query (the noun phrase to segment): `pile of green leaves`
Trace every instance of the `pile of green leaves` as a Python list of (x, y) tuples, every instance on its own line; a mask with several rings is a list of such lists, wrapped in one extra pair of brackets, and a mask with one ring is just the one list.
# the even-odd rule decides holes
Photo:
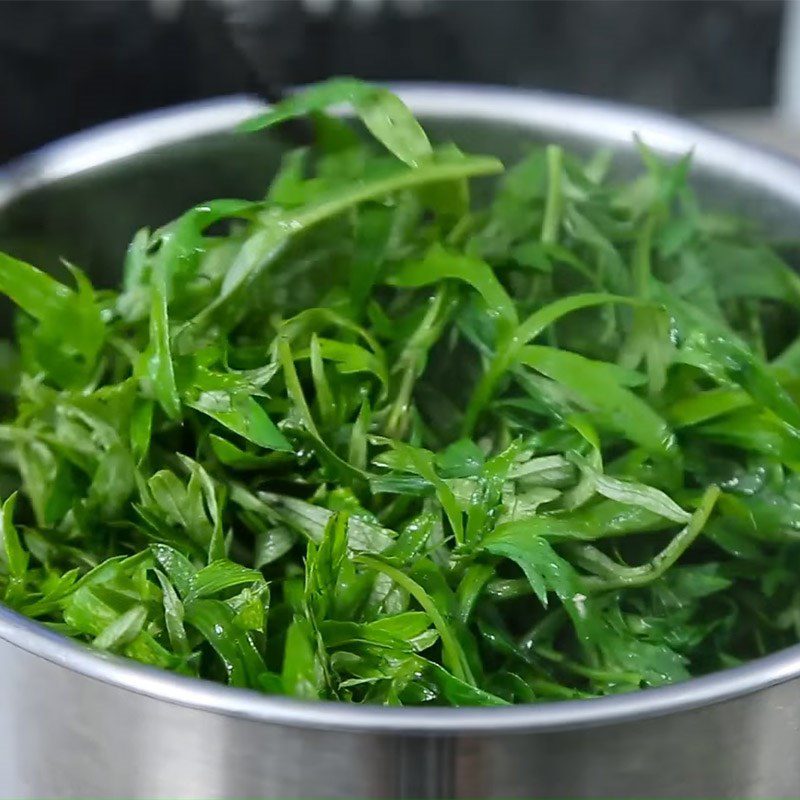
[[(641, 145), (642, 175), (621, 186), (610, 177), (607, 153), (582, 161), (554, 146), (538, 149), (498, 181), (492, 202), (480, 209), (470, 202), (469, 179), (501, 172), (497, 159), (465, 155), (452, 145), (434, 148), (401, 101), (384, 89), (337, 79), (293, 97), (249, 125), (256, 130), (307, 113), (318, 131), (314, 149), (289, 154), (263, 200), (211, 200), (154, 231), (140, 230), (130, 243), (119, 292), (99, 291), (71, 264), (62, 282), (8, 255), (0, 255), (0, 288), (18, 307), (15, 346), (4, 349), (0, 553), (0, 596), (8, 606), (91, 646), (184, 674), (295, 697), (389, 704), (487, 705), (592, 696), (659, 685), (726, 667), (794, 643), (800, 633), (800, 394), (800, 281), (748, 222), (702, 212), (687, 182), (689, 158), (666, 164)], [(377, 143), (322, 110), (346, 101)]]

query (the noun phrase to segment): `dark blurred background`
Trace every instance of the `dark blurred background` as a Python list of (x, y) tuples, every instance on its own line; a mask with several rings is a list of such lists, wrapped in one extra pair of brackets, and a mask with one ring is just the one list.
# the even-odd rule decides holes
[(780, 51), (788, 4), (778, 0), (571, 0), (304, 0), (8, 0), (0, 3), (0, 162), (62, 135), (108, 119), (147, 109), (204, 97), (308, 82), (338, 73), (378, 79), (468, 81), (533, 87), (589, 94), (691, 114), (772, 107), (778, 94)]

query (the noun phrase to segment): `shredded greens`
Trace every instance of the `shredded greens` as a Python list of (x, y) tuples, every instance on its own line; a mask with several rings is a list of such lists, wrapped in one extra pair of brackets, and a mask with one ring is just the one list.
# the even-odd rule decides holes
[[(498, 180), (489, 205), (471, 203), (469, 180), (502, 172), (498, 160), (431, 144), (419, 123), (393, 93), (350, 79), (340, 78), (293, 97), (245, 126), (253, 131), (308, 114), (318, 130), (314, 149), (289, 153), (263, 200), (219, 199), (197, 206), (157, 230), (139, 230), (128, 249), (120, 291), (99, 291), (70, 263), (60, 279), (0, 253), (0, 290), (16, 304), (15, 345), (3, 351), (3, 422), (0, 426), (0, 597), (9, 607), (96, 648), (184, 674), (294, 697), (401, 705), (493, 705), (595, 696), (669, 683), (723, 668), (794, 643), (800, 636), (800, 280), (750, 223), (704, 212), (688, 185), (689, 159), (666, 163), (641, 144), (642, 176), (626, 184), (613, 180), (608, 153), (583, 161), (553, 145), (532, 153)], [(381, 148), (325, 108), (348, 104)]]

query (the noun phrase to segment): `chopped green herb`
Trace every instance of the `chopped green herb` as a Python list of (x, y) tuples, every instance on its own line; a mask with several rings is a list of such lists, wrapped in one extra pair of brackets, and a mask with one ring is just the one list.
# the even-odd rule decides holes
[[(5, 342), (4, 419), (0, 425), (5, 496), (0, 517), (0, 601), (90, 646), (177, 672), (268, 693), (375, 704), (500, 705), (631, 691), (699, 675), (788, 646), (800, 639), (800, 317), (800, 280), (752, 224), (704, 215), (688, 184), (690, 159), (664, 163), (639, 142), (644, 174), (629, 184), (615, 182), (608, 153), (584, 162), (556, 145), (537, 150), (497, 180), (494, 198), (485, 207), (470, 201), (468, 180), (502, 172), (498, 160), (432, 144), (418, 122), (393, 93), (352, 79), (338, 79), (297, 94), (244, 127), (254, 131), (308, 113), (320, 128), (316, 147), (288, 155), (263, 201), (219, 199), (196, 207), (159, 229), (134, 234), (119, 292), (97, 292), (74, 266), (68, 285), (9, 255), (0, 254), (0, 290), (18, 306), (14, 345)], [(348, 105), (381, 148), (324, 111)]]

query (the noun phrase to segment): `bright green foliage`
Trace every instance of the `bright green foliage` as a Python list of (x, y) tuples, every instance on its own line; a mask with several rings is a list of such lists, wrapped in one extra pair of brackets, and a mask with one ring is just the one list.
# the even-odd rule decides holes
[[(495, 705), (631, 691), (717, 670), (797, 642), (800, 633), (800, 339), (800, 281), (750, 224), (701, 212), (688, 184), (689, 160), (666, 164), (641, 145), (644, 174), (629, 184), (614, 183), (604, 153), (584, 163), (555, 146), (537, 150), (498, 181), (493, 200), (485, 208), (470, 202), (468, 179), (500, 172), (499, 161), (432, 144), (405, 106), (388, 91), (348, 79), (328, 82), (290, 99), (250, 125), (253, 130), (309, 113), (320, 130), (316, 148), (289, 155), (263, 201), (218, 200), (197, 206), (159, 230), (137, 232), (128, 251), (120, 292), (96, 292), (75, 267), (69, 286), (12, 257), (0, 254), (0, 290), (18, 305), (15, 356), (5, 359), (1, 466), (6, 498), (0, 516), (0, 598), (5, 604), (93, 647), (182, 673), (304, 698), (401, 705)], [(322, 113), (331, 105), (348, 104), (383, 148), (364, 142), (345, 124)]]

